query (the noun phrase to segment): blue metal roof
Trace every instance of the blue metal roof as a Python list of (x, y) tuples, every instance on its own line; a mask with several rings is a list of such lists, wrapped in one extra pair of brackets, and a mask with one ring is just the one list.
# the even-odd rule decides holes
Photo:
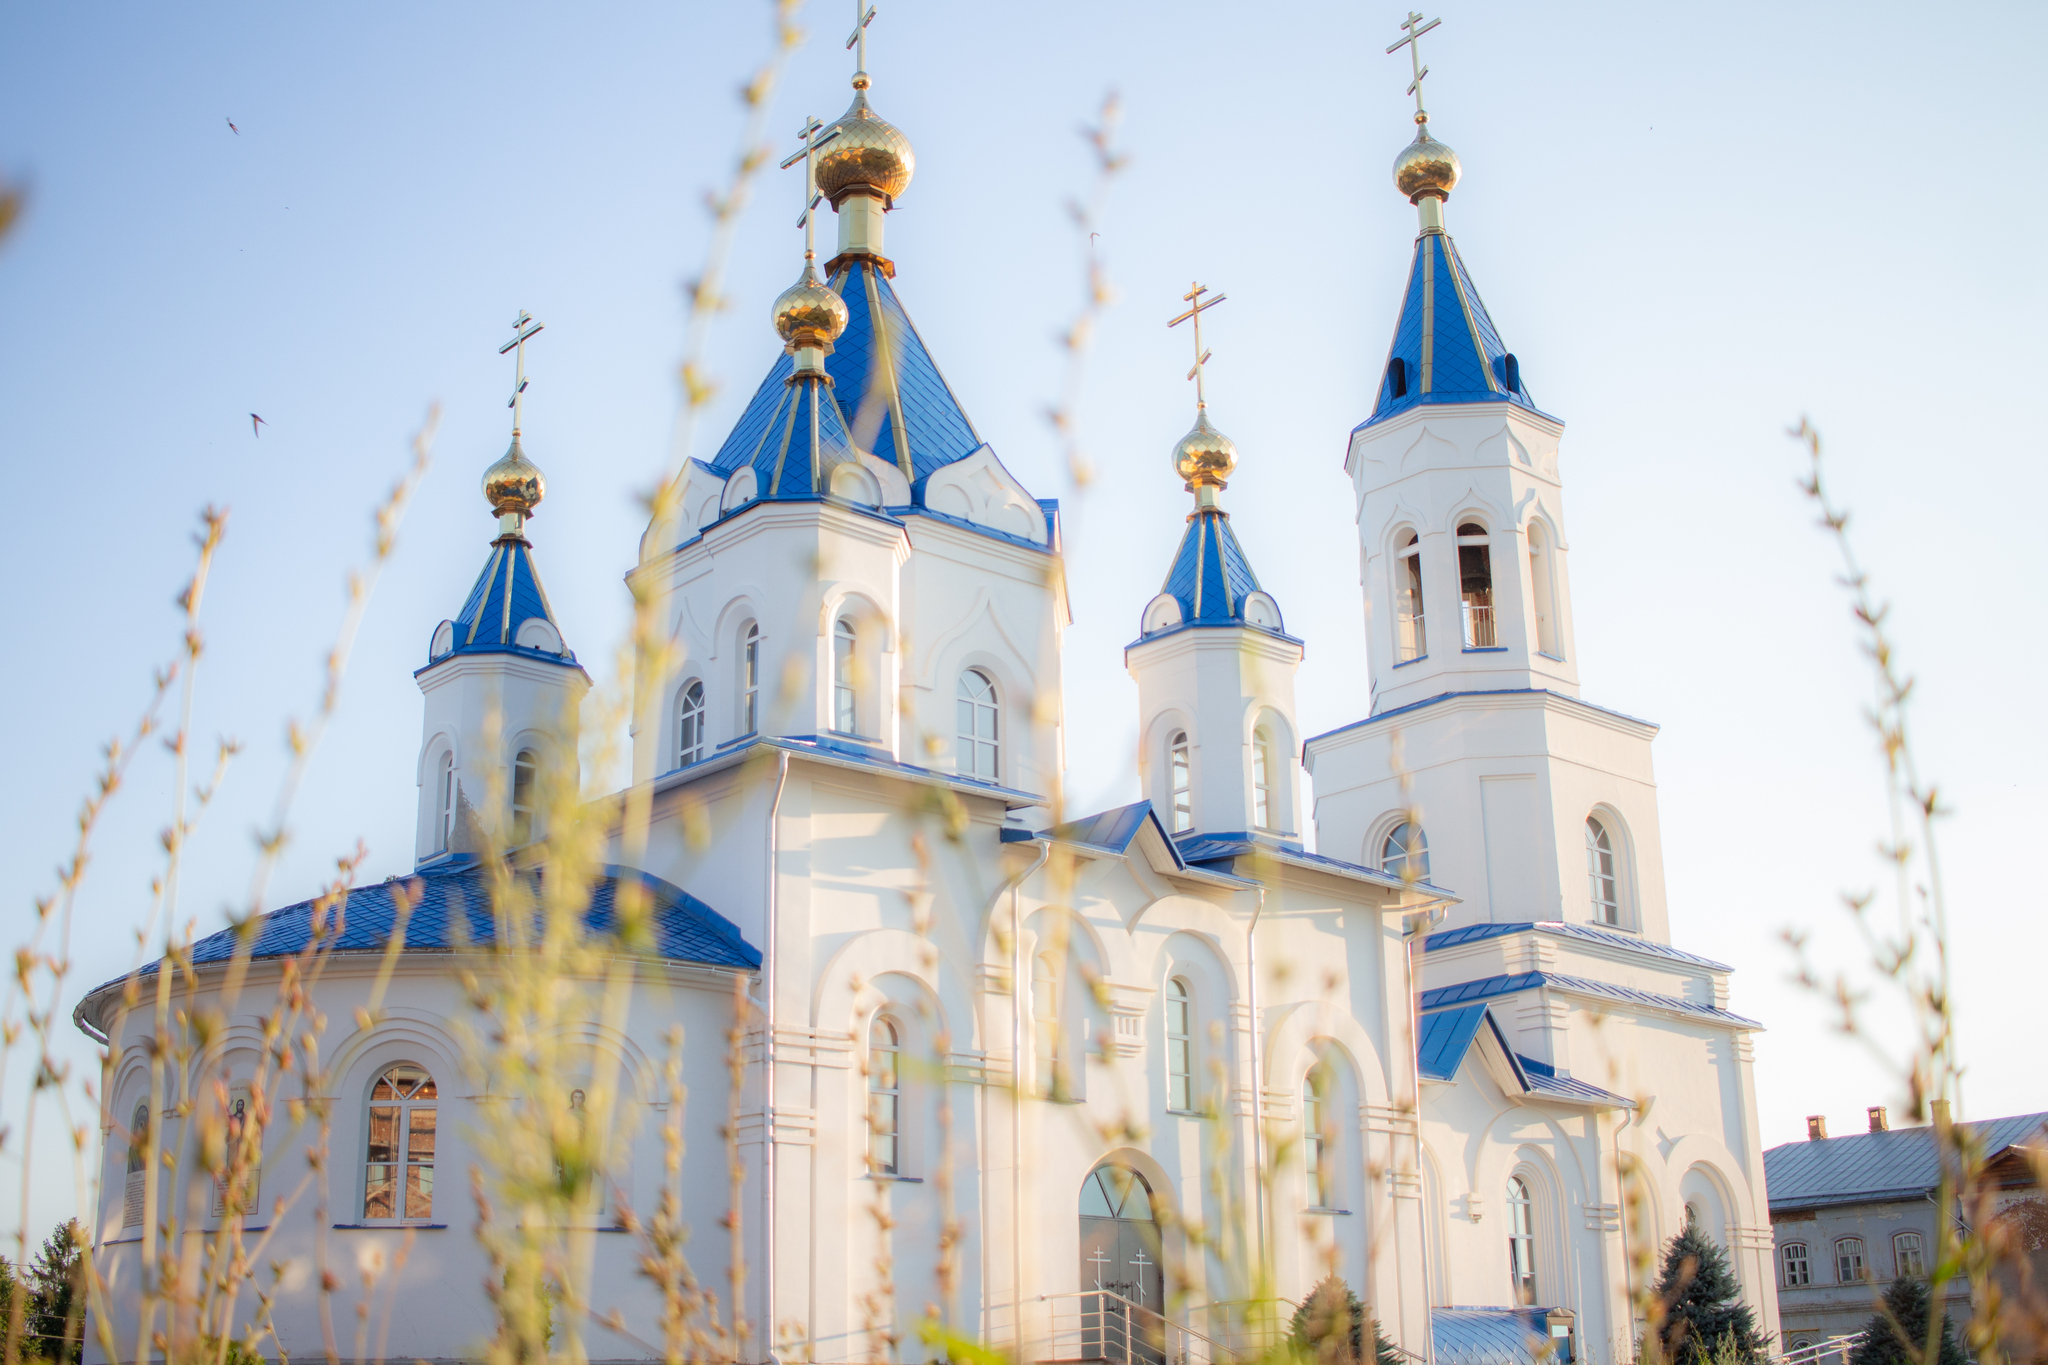
[(1657, 729), (1657, 723), (1593, 704), (1576, 697), (1542, 688), (1508, 688), (1504, 689), (1481, 689), (1449, 691), (1395, 708), (1375, 713), (1365, 718), (1310, 737), (1304, 742), (1306, 747), (1354, 729), (1381, 724), (1395, 717), (1458, 698), (1488, 696), (1546, 696), (1605, 715)]
[(1520, 1054), (1514, 1054), (1530, 1093), (1571, 1102), (1607, 1105), (1635, 1108), (1635, 1101), (1590, 1083), (1557, 1073), (1554, 1067)]
[(1500, 975), (1426, 990), (1421, 994), (1420, 1009), (1427, 1011), (1549, 986), (1575, 993), (1594, 995), (1624, 1003), (1678, 1013), (1743, 1029), (1761, 1029), (1761, 1023), (1719, 1008), (1676, 997), (1595, 980), (1546, 972), (1528, 972)]
[(1586, 925), (1553, 921), (1549, 922), (1481, 923), (1435, 933), (1426, 937), (1423, 947), (1428, 952), (1512, 934), (1530, 931), (1625, 949), (1639, 954), (1667, 959), (1722, 972), (1734, 970), (1725, 964), (1628, 933)]
[(1186, 866), (1181, 851), (1160, 822), (1149, 799), (1082, 818), (1039, 832), (1036, 837), (1053, 841), (1080, 844), (1123, 855), (1148, 821), (1155, 827), (1179, 866)]
[[(1268, 857), (1298, 866), (1405, 890), (1409, 885), (1397, 875), (1304, 850), (1299, 843), (1267, 835), (1241, 832), (1186, 832), (1174, 837), (1183, 858), (1190, 864), (1203, 865), (1228, 862), (1241, 857)], [(1455, 900), (1448, 892), (1424, 882), (1412, 883), (1416, 891)]]
[(1418, 1063), (1422, 1076), (1443, 1081), (1452, 1079), (1484, 1022), (1488, 1007), (1481, 1002), (1424, 1014), (1420, 1021)]
[[(1770, 1210), (1901, 1198), (1917, 1198), (1938, 1186), (1940, 1171), (1934, 1128), (1926, 1126), (1789, 1143), (1765, 1150), (1764, 1159)], [(2016, 1143), (2039, 1142), (2048, 1113), (2034, 1113), (1959, 1125), (1976, 1135), (1988, 1157)]]
[(1553, 1349), (1548, 1334), (1545, 1308), (1441, 1307), (1431, 1308), (1435, 1365), (1535, 1365)]
[(576, 658), (565, 642), (560, 654), (515, 644), (520, 625), (532, 618), (546, 619), (561, 636), (560, 624), (553, 615), (534, 563), (530, 544), (520, 536), (506, 535), (493, 542), (491, 554), (454, 622), (453, 649), (430, 659), (429, 666), (453, 655), (506, 652), (554, 663), (577, 666)]
[(832, 387), (817, 378), (791, 379), (791, 357), (783, 354), (711, 468), (724, 477), (749, 464), (755, 470), (757, 496), (772, 498), (806, 497), (827, 491), (827, 470), (853, 456), (853, 445)]
[(1244, 605), (1247, 595), (1262, 590), (1244, 551), (1230, 527), (1228, 514), (1217, 508), (1202, 508), (1189, 517), (1187, 527), (1161, 590), (1173, 596), (1180, 605), (1183, 624), (1202, 626), (1244, 626)]
[(1518, 363), (1509, 355), (1449, 235), (1432, 228), (1417, 238), (1411, 272), (1374, 410), (1361, 429), (1421, 405), (1503, 401), (1540, 413), (1520, 378)]

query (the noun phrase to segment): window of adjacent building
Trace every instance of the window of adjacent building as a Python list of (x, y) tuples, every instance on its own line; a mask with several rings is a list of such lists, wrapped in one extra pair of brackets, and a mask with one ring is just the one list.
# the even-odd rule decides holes
[(1457, 540), (1460, 580), (1462, 626), (1465, 648), (1495, 648), (1497, 640), (1490, 559), (1490, 538), (1484, 526), (1468, 522), (1458, 526)]
[(1916, 1232), (1900, 1232), (1892, 1238), (1895, 1266), (1895, 1276), (1902, 1278), (1920, 1278), (1925, 1274), (1922, 1236)]
[(1804, 1242), (1789, 1242), (1781, 1248), (1780, 1255), (1783, 1284), (1787, 1287), (1801, 1287), (1811, 1284), (1811, 1270), (1809, 1248)]
[(539, 766), (538, 753), (531, 749), (521, 749), (516, 757), (513, 767), (512, 800), (512, 843), (522, 845), (534, 838)]
[(835, 624), (833, 635), (833, 728), (840, 733), (857, 734), (855, 676), (855, 626), (849, 618), (840, 617)]
[(1391, 876), (1427, 882), (1430, 874), (1429, 853), (1425, 834), (1419, 824), (1404, 821), (1396, 826), (1385, 839), (1381, 852), (1381, 869)]
[(1537, 1296), (1533, 1204), (1529, 1188), (1525, 1180), (1517, 1175), (1508, 1180), (1506, 1201), (1508, 1217), (1511, 1287), (1514, 1303), (1526, 1306), (1535, 1304)]
[(1173, 977), (1167, 982), (1165, 1016), (1168, 1106), (1172, 1110), (1187, 1112), (1194, 1109), (1194, 1079), (1191, 996), (1187, 982)]
[(1852, 1237), (1838, 1240), (1836, 1244), (1837, 1272), (1838, 1282), (1844, 1284), (1858, 1283), (1865, 1279), (1865, 1246), (1862, 1239)]
[(759, 712), (760, 662), (760, 634), (757, 623), (748, 622), (742, 630), (741, 671), (741, 734), (748, 735), (758, 732)]
[(1528, 533), (1532, 596), (1535, 615), (1536, 644), (1538, 652), (1552, 658), (1561, 658), (1555, 619), (1556, 611), (1553, 556), (1547, 533), (1539, 522), (1531, 521)]
[(1616, 927), (1621, 923), (1618, 881), (1614, 843), (1608, 830), (1600, 819), (1589, 816), (1585, 823), (1586, 860), (1593, 917), (1599, 923)]
[(1396, 562), (1397, 663), (1421, 658), (1426, 652), (1423, 587), (1419, 539), (1412, 531), (1406, 536)]
[(875, 1174), (899, 1175), (901, 1154), (899, 1124), (901, 1111), (900, 1066), (901, 1036), (895, 1021), (878, 1015), (871, 1026), (868, 1059), (869, 1136), (868, 1153), (870, 1172)]
[(1330, 1089), (1330, 1079), (1326, 1065), (1320, 1061), (1305, 1074), (1302, 1091), (1304, 1163), (1308, 1190), (1315, 1207), (1332, 1207), (1334, 1198), (1334, 1146), (1327, 1101)]
[(436, 1130), (436, 1085), (427, 1071), (408, 1062), (387, 1067), (372, 1087), (366, 1153), (363, 1215), (365, 1219), (429, 1220), (432, 1216)]
[(143, 1223), (148, 1169), (148, 1150), (150, 1111), (147, 1103), (138, 1103), (133, 1110), (127, 1139), (123, 1223), (123, 1227), (139, 1227)]
[(682, 767), (699, 761), (704, 757), (705, 735), (705, 692), (701, 682), (692, 680), (679, 693), (677, 721), (678, 766)]
[(1191, 778), (1189, 742), (1186, 731), (1175, 731), (1169, 741), (1169, 763), (1172, 810), (1172, 831), (1179, 834), (1192, 828)]
[(956, 767), (961, 774), (993, 781), (998, 779), (999, 742), (997, 693), (992, 680), (978, 669), (968, 669), (961, 674), (958, 685), (956, 707), (957, 716)]
[(1269, 829), (1273, 827), (1272, 772), (1271, 745), (1267, 736), (1261, 732), (1254, 735), (1253, 746), (1253, 826), (1258, 829)]

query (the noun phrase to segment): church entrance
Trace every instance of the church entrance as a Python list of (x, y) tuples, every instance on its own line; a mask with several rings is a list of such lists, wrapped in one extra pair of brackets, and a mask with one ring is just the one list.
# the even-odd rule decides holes
[(1164, 1358), (1164, 1286), (1160, 1255), (1160, 1236), (1148, 1185), (1135, 1170), (1106, 1164), (1092, 1171), (1083, 1183), (1079, 1204), (1084, 1359), (1163, 1365)]

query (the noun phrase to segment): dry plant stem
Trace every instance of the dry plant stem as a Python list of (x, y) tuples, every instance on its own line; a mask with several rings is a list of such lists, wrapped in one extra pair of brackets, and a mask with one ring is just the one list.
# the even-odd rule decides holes
[(1093, 481), (1093, 468), (1082, 445), (1076, 410), (1084, 378), (1086, 358), (1103, 310), (1114, 300), (1114, 293), (1097, 245), (1102, 214), (1113, 179), (1127, 165), (1128, 157), (1114, 147), (1114, 135), (1122, 117), (1119, 97), (1112, 91), (1104, 96), (1095, 122), (1080, 129), (1095, 159), (1095, 174), (1087, 198), (1069, 200), (1066, 206), (1077, 230), (1085, 284), (1082, 308), (1058, 339), (1066, 357), (1057, 401), (1046, 409), (1047, 417), (1060, 439), (1070, 479), (1078, 490)]

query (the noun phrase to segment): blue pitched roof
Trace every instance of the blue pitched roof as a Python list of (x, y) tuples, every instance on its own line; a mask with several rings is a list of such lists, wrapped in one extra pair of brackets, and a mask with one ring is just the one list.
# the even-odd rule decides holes
[(1142, 801), (1071, 821), (1040, 832), (1037, 837), (1054, 841), (1081, 844), (1120, 854), (1126, 852), (1140, 830), (1149, 822), (1155, 825), (1178, 865), (1186, 865), (1181, 852), (1158, 819), (1150, 800)]
[(1440, 1307), (1431, 1310), (1436, 1365), (1537, 1365), (1539, 1354), (1551, 1351), (1544, 1308)]
[(1430, 934), (1424, 941), (1424, 951), (1433, 951), (1511, 934), (1530, 931), (1625, 949), (1636, 953), (1663, 958), (1713, 970), (1726, 972), (1734, 970), (1725, 964), (1629, 933), (1573, 923), (1552, 921), (1548, 922), (1480, 923)]
[(1187, 527), (1161, 590), (1173, 596), (1180, 605), (1183, 625), (1243, 626), (1245, 597), (1262, 589), (1244, 551), (1230, 527), (1228, 514), (1217, 508), (1201, 508), (1189, 518)]
[(1421, 405), (1506, 401), (1532, 412), (1539, 412), (1488, 313), (1449, 235), (1431, 228), (1418, 236), (1402, 307), (1373, 411), (1361, 429)]
[(832, 387), (814, 378), (790, 381), (791, 356), (783, 354), (711, 468), (724, 477), (749, 464), (755, 471), (757, 496), (773, 498), (804, 497), (823, 492), (828, 485), (826, 470), (853, 456), (853, 444)]
[[(1926, 1126), (1789, 1143), (1768, 1149), (1763, 1153), (1770, 1210), (1897, 1198), (1917, 1198), (1938, 1185), (1940, 1174), (1934, 1128)], [(2048, 1113), (2034, 1113), (1959, 1125), (1975, 1134), (1988, 1156), (2016, 1143), (2037, 1140)]]
[(1451, 1081), (1485, 1020), (1488, 1006), (1480, 1002), (1425, 1014), (1421, 1017), (1418, 1045), (1418, 1065), (1423, 1077)]
[(1420, 998), (1420, 1009), (1428, 1011), (1549, 986), (1575, 993), (1598, 996), (1623, 1003), (1688, 1015), (1743, 1029), (1762, 1029), (1758, 1022), (1717, 1007), (1666, 995), (1595, 980), (1547, 972), (1525, 972), (1488, 977), (1423, 991)]
[(505, 535), (493, 542), (491, 554), (454, 622), (453, 649), (431, 658), (429, 666), (453, 655), (495, 652), (508, 652), (574, 667), (577, 661), (565, 641), (560, 654), (515, 644), (520, 625), (532, 618), (546, 619), (560, 636), (560, 623), (554, 618), (535, 566), (530, 544), (518, 535)]

